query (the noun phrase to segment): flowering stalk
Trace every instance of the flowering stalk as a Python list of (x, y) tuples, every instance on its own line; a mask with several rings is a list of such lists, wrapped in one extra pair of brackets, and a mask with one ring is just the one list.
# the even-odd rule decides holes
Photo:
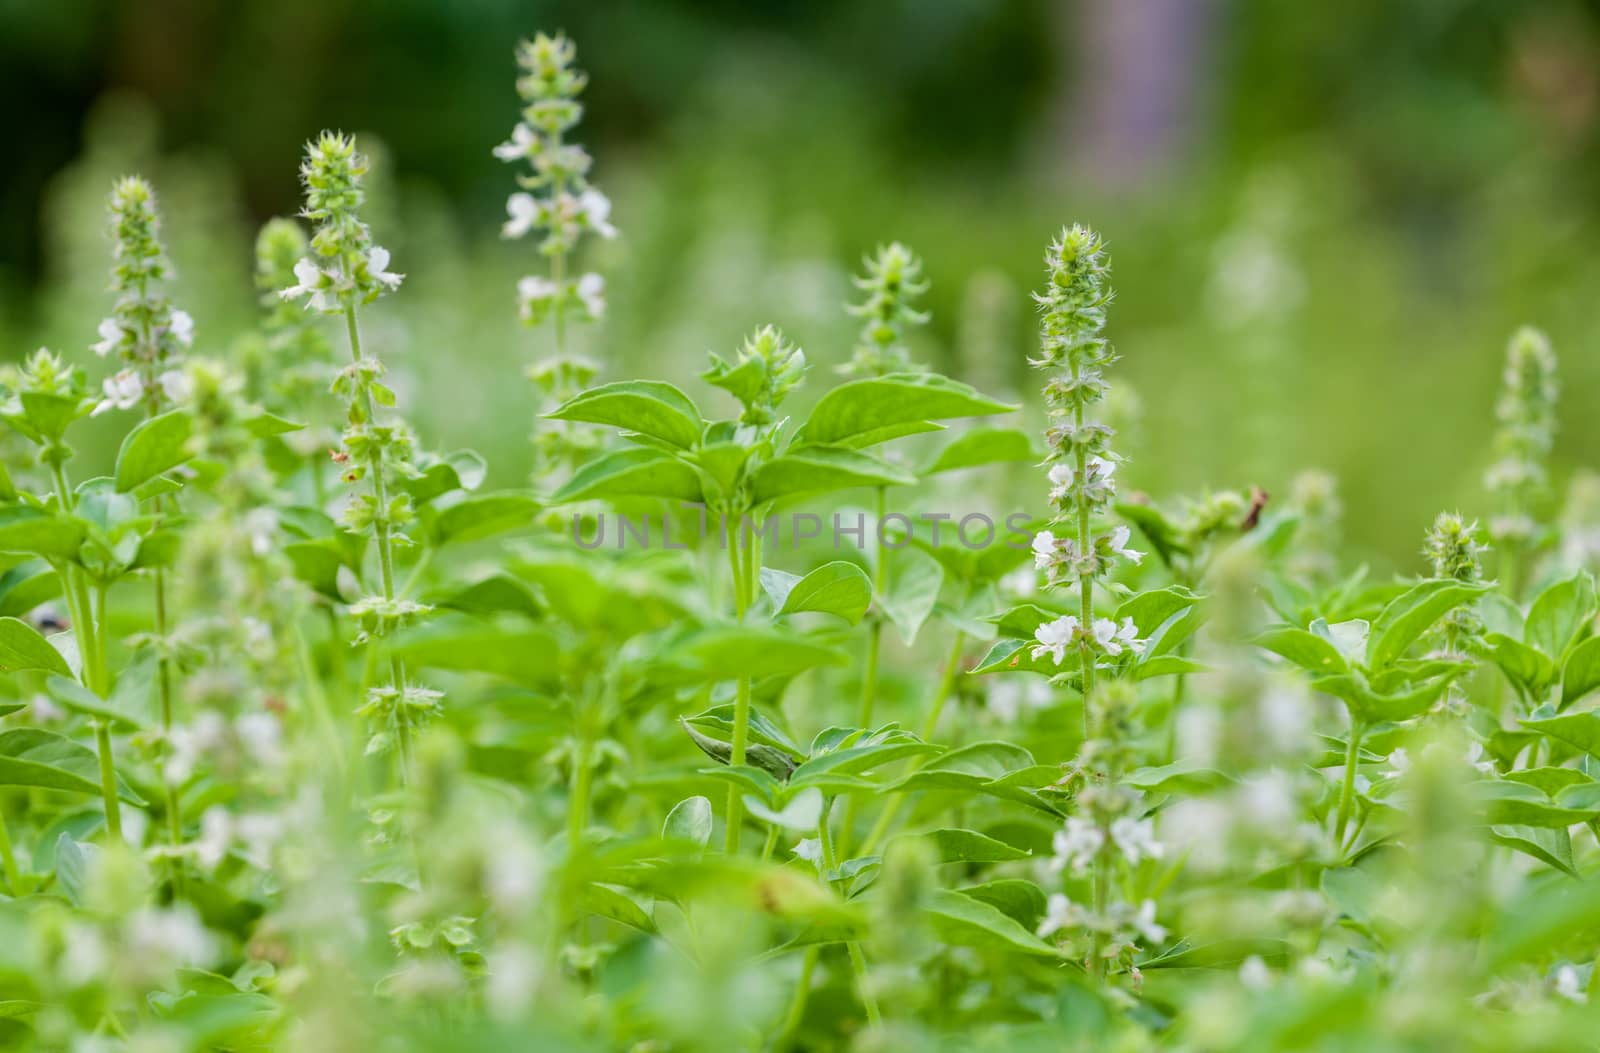
[[(159, 220), (154, 192), (145, 180), (132, 175), (119, 180), (113, 187), (108, 206), (113, 245), (112, 288), (119, 294), (112, 313), (99, 327), (100, 340), (92, 349), (102, 357), (115, 354), (125, 367), (104, 382), (104, 397), (93, 413), (143, 406), (147, 420), (189, 399), (191, 383), (182, 367), (183, 354), (193, 344), (194, 322), (187, 312), (174, 308), (160, 291), (162, 282), (171, 277), (171, 269), (159, 237)], [(166, 571), (158, 565), (153, 572), (158, 688), (163, 735), (171, 736), (173, 716), (173, 688)], [(181, 843), (181, 822), (174, 789), (166, 783), (169, 838), (175, 850)], [(152, 500), (158, 516), (164, 511), (164, 499), (158, 496)]]
[(1557, 359), (1545, 334), (1535, 328), (1523, 327), (1514, 334), (1508, 347), (1501, 396), (1495, 411), (1501, 426), (1495, 438), (1496, 460), (1486, 473), (1484, 486), (1499, 498), (1500, 511), (1489, 523), (1489, 535), (1500, 549), (1500, 576), (1507, 592), (1515, 598), (1520, 559), (1533, 540), (1539, 526), (1533, 514), (1548, 485), (1547, 461), (1555, 433), (1555, 407), (1559, 389), (1556, 375)]
[[(1047, 587), (1078, 587), (1079, 613), (1042, 624), (1036, 632), (1035, 658), (1049, 654), (1059, 666), (1070, 648), (1080, 656), (1086, 736), (1091, 723), (1091, 703), (1099, 655), (1118, 656), (1126, 649), (1140, 650), (1133, 623), (1094, 618), (1093, 583), (1108, 573), (1119, 557), (1138, 564), (1143, 554), (1128, 548), (1129, 530), (1124, 525), (1096, 534), (1093, 520), (1107, 509), (1115, 494), (1113, 476), (1120, 458), (1110, 449), (1111, 427), (1088, 419), (1087, 408), (1104, 396), (1107, 386), (1102, 371), (1117, 358), (1103, 334), (1106, 308), (1112, 299), (1105, 251), (1099, 235), (1076, 225), (1062, 232), (1046, 256), (1050, 284), (1035, 297), (1042, 314), (1041, 353), (1031, 364), (1054, 374), (1043, 388), (1050, 422), (1045, 434), (1053, 520), (1032, 542), (1036, 568), (1045, 572)], [(1070, 530), (1070, 536), (1058, 538), (1055, 528)]]
[(525, 105), (509, 140), (494, 148), (494, 156), (507, 163), (526, 162), (530, 171), (517, 177), (523, 190), (509, 196), (502, 233), (505, 238), (521, 238), (536, 230), (541, 236), (539, 251), (550, 260), (549, 276), (525, 276), (517, 285), (522, 319), (533, 327), (551, 321), (557, 357), (565, 354), (565, 324), (568, 311), (577, 309), (581, 319), (597, 320), (604, 311), (604, 278), (593, 271), (574, 279), (568, 277), (568, 260), (586, 231), (611, 239), (617, 232), (608, 220), (611, 206), (606, 196), (587, 182), (592, 159), (580, 144), (566, 142), (566, 134), (582, 119), (583, 107), (578, 98), (588, 81), (585, 73), (572, 67), (576, 53), (574, 43), (562, 34), (551, 37), (540, 32), (532, 41), (520, 41), (515, 57), (522, 72), (515, 86)]
[[(874, 377), (915, 368), (904, 340), (908, 326), (926, 324), (929, 314), (916, 310), (912, 302), (929, 288), (921, 277), (922, 263), (908, 248), (895, 241), (864, 261), (866, 273), (853, 279), (855, 285), (867, 295), (863, 302), (846, 307), (850, 313), (865, 319), (851, 360), (839, 368), (846, 375)], [(884, 616), (879, 609), (870, 622), (867, 655), (863, 672), (859, 727), (870, 726), (876, 698)], [(872, 583), (874, 595), (881, 598), (886, 586), (886, 563), (881, 546), (874, 562)], [(876, 487), (876, 522), (883, 523), (887, 512), (887, 487)]]
[[(306, 189), (304, 216), (315, 224), (311, 253), (294, 266), (297, 284), (281, 291), (284, 299), (306, 298), (309, 310), (343, 316), (352, 361), (335, 379), (333, 391), (347, 402), (347, 422), (338, 459), (346, 467), (342, 479), (351, 485), (367, 479), (370, 492), (352, 499), (342, 519), (347, 530), (373, 536), (378, 557), (381, 589), (350, 606), (360, 630), (355, 642), (375, 649), (383, 638), (426, 613), (427, 606), (400, 597), (395, 585), (395, 546), (409, 542), (403, 531), (415, 515), (408, 497), (391, 485), (414, 475), (412, 434), (402, 420), (380, 421), (377, 407), (394, 407), (395, 395), (382, 381), (384, 364), (363, 352), (357, 309), (400, 287), (404, 275), (388, 272), (389, 252), (373, 243), (369, 230), (359, 217), (367, 164), (350, 137), (326, 132), (309, 145), (300, 173)], [(398, 748), (401, 780), (408, 779), (412, 721), (425, 719), (437, 712), (440, 693), (408, 683), (401, 659), (392, 656), (390, 682), (368, 687), (359, 714), (374, 718), (382, 728), (369, 743), (369, 753)]]

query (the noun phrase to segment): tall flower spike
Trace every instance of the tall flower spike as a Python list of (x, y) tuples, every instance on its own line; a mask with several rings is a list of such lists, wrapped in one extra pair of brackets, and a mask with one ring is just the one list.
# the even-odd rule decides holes
[(515, 85), (525, 105), (509, 139), (493, 149), (496, 157), (508, 163), (526, 163), (528, 171), (517, 177), (522, 190), (509, 196), (502, 235), (510, 239), (538, 233), (540, 252), (550, 260), (549, 275), (529, 275), (518, 282), (518, 299), (523, 320), (533, 326), (553, 321), (557, 354), (565, 353), (565, 322), (569, 313), (590, 321), (600, 318), (605, 308), (603, 277), (594, 271), (575, 277), (568, 276), (568, 259), (586, 232), (610, 239), (617, 234), (609, 219), (610, 200), (587, 181), (591, 158), (581, 145), (567, 142), (565, 136), (580, 120), (584, 109), (578, 99), (588, 80), (574, 65), (576, 53), (574, 43), (562, 34), (552, 37), (541, 34), (518, 45), (516, 57), (521, 73)]
[(1058, 639), (1066, 627), (1052, 622), (1051, 639), (1038, 642), (1060, 664), (1068, 643), (1083, 656), (1085, 697), (1092, 689), (1097, 654), (1117, 655), (1125, 647), (1137, 648), (1142, 645), (1113, 625), (1114, 633), (1099, 631), (1092, 607), (1093, 582), (1107, 574), (1119, 558), (1137, 564), (1143, 555), (1127, 547), (1128, 530), (1121, 527), (1096, 533), (1093, 526), (1115, 497), (1114, 475), (1120, 459), (1111, 448), (1112, 428), (1088, 418), (1088, 408), (1103, 397), (1107, 385), (1102, 371), (1117, 358), (1103, 336), (1106, 308), (1112, 299), (1106, 255), (1099, 235), (1076, 225), (1064, 231), (1047, 252), (1048, 286), (1035, 296), (1042, 315), (1041, 352), (1032, 364), (1051, 375), (1044, 388), (1049, 423), (1046, 431), (1049, 498), (1054, 520), (1034, 538), (1035, 567), (1045, 572), (1047, 586), (1077, 586), (1080, 596), (1080, 611), (1070, 630), (1070, 642)]
[(1434, 577), (1451, 579), (1464, 582), (1475, 582), (1481, 579), (1481, 557), (1488, 547), (1480, 542), (1479, 526), (1476, 521), (1468, 522), (1458, 513), (1440, 513), (1426, 537), (1423, 554), (1429, 561)]
[(309, 143), (300, 171), (307, 203), (301, 214), (316, 226), (309, 253), (293, 267), (295, 283), (279, 292), (285, 300), (304, 298), (309, 309), (323, 313), (337, 314), (357, 305), (369, 303), (399, 287), (405, 275), (389, 272), (390, 253), (373, 243), (369, 229), (358, 215), (366, 196), (361, 183), (368, 169), (365, 157), (357, 152), (353, 138), (336, 132), (323, 132), (315, 142)]
[(854, 278), (854, 284), (867, 295), (864, 301), (849, 308), (851, 313), (865, 320), (850, 362), (840, 366), (840, 372), (854, 376), (877, 376), (914, 368), (905, 341), (907, 327), (926, 324), (930, 315), (913, 307), (915, 299), (927, 291), (928, 283), (922, 277), (922, 262), (908, 247), (896, 242), (878, 249), (876, 254), (864, 261), (867, 274)]
[(1515, 333), (1508, 346), (1502, 393), (1495, 412), (1500, 425), (1495, 442), (1496, 460), (1485, 475), (1485, 486), (1501, 500), (1500, 512), (1490, 520), (1489, 530), (1492, 540), (1509, 548), (1524, 546), (1536, 531), (1535, 507), (1547, 488), (1546, 462), (1554, 440), (1556, 403), (1558, 395), (1557, 360), (1546, 335), (1536, 329), (1524, 326)]
[(114, 354), (124, 367), (103, 382), (104, 397), (94, 409), (95, 413), (144, 405), (151, 415), (187, 399), (189, 382), (182, 368), (182, 356), (193, 343), (194, 323), (188, 312), (174, 308), (161, 289), (173, 273), (160, 240), (156, 197), (149, 183), (137, 176), (127, 176), (116, 181), (107, 204), (113, 249), (112, 288), (119, 294), (111, 315), (100, 323), (94, 351), (103, 358)]

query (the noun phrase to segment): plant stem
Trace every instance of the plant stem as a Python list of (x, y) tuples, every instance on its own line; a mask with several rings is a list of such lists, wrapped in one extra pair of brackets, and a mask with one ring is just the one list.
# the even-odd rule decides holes
[[(870, 1025), (876, 1027), (881, 1021), (878, 1006), (866, 983), (866, 960), (858, 941), (848, 941), (846, 945), (858, 994), (864, 1006)], [(830, 832), (830, 815), (834, 798), (825, 798), (818, 827), (818, 831), (825, 881), (828, 874), (837, 869), (838, 864)]]
[(1352, 717), (1347, 745), (1346, 758), (1336, 823), (1336, 840), (1342, 852), (1345, 846), (1345, 834), (1354, 798), (1354, 789), (1359, 759), (1360, 741), (1365, 729), (1363, 724)]
[[(1095, 655), (1093, 647), (1093, 578), (1089, 575), (1080, 575), (1080, 640), (1084, 733), (1085, 740), (1090, 737), (1092, 721), (1091, 699), (1095, 678)], [(1090, 551), (1089, 504), (1081, 489), (1087, 480), (1087, 451), (1079, 442), (1075, 446), (1077, 479), (1079, 483), (1079, 494), (1077, 512), (1077, 556), (1081, 562)], [(1074, 420), (1076, 433), (1081, 434), (1084, 423), (1084, 404), (1081, 398), (1074, 403)], [(1079, 379), (1079, 366), (1075, 361), (1070, 369), (1074, 386)]]
[[(729, 540), (730, 570), (733, 582), (736, 614), (739, 621), (743, 621), (751, 600), (750, 584), (753, 577), (752, 569), (760, 559), (755, 547), (755, 531), (751, 533), (749, 548), (741, 559), (738, 543), (738, 525), (724, 524)], [(737, 679), (730, 766), (742, 766), (746, 760), (751, 693), (750, 677), (744, 676)], [(725, 843), (725, 851), (731, 856), (739, 851), (743, 812), (742, 800), (737, 785), (730, 784), (727, 797)]]
[[(944, 706), (953, 690), (966, 638), (964, 632), (956, 631), (942, 678), (922, 731), (922, 739), (930, 740), (935, 731)], [(869, 856), (887, 833), (907, 798), (905, 793), (894, 796), (887, 804), (869, 832), (858, 853), (863, 856)], [(925, 762), (920, 758), (912, 762), (908, 775), (920, 769)]]
[[(375, 504), (374, 531), (379, 560), (383, 597), (387, 602), (396, 599), (393, 551), (390, 530), (387, 486), (384, 478), (383, 451), (374, 443), (368, 472)], [(410, 780), (410, 717), (403, 695), (406, 680), (403, 662), (397, 657), (391, 657), (393, 685), (403, 693), (396, 714), (400, 781), (407, 786)], [(349, 304), (345, 309), (346, 328), (352, 361), (359, 363), (364, 358), (355, 305)], [(370, 387), (362, 385), (362, 397), (366, 420), (370, 424), (376, 420), (376, 409)], [(376, 649), (378, 643), (369, 645)]]
[(0, 810), (0, 866), (2, 866), (9, 893), (16, 899), (24, 895), (21, 874), (16, 861), (6, 819), (2, 810)]
[(864, 666), (858, 726), (866, 729), (871, 723), (877, 693), (879, 664), (883, 623), (882, 596), (886, 578), (885, 561), (886, 550), (880, 534), (886, 510), (887, 488), (881, 486), (876, 489), (876, 520), (874, 528), (875, 550), (872, 584), (874, 610), (869, 626), (867, 652)]
[(806, 948), (802, 961), (801, 971), (793, 997), (786, 1013), (778, 1041), (774, 1048), (786, 1048), (792, 1045), (792, 1037), (802, 1023), (809, 996), (813, 975), (820, 956), (820, 944), (814, 944)]
[(109, 727), (107, 721), (96, 721), (94, 725), (97, 747), (101, 785), (105, 806), (107, 828), (112, 838), (118, 841), (123, 839), (117, 785)]

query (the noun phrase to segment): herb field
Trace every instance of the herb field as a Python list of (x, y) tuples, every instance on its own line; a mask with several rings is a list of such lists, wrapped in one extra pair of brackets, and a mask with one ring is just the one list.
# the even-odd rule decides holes
[[(407, 379), (388, 357), (406, 339), (465, 369), (481, 347), (446, 345), (396, 312), (431, 261), (405, 258), (361, 137), (329, 130), (281, 163), (304, 208), (263, 226), (255, 243), (256, 318), (239, 332), (211, 333), (173, 262), (160, 185), (130, 172), (106, 186), (96, 269), (111, 278), (74, 344), (9, 353), (0, 400), (0, 1050), (1009, 1051), (1569, 1050), (1594, 1048), (1600, 1029), (1600, 667), (1593, 476), (1568, 483), (1551, 458), (1560, 419), (1558, 347), (1533, 326), (1503, 334), (1502, 391), (1457, 446), (1486, 471), (1462, 508), (1415, 508), (1414, 557), (1394, 574), (1346, 548), (1338, 478), (1309, 465), (1287, 486), (1143, 493), (1123, 481), (1144, 454), (1124, 372), (1141, 348), (1119, 342), (1114, 253), (1085, 214), (1038, 232), (1036, 290), (1009, 305), (1028, 320), (1021, 394), (936, 370), (918, 348), (930, 283), (918, 252), (882, 230), (843, 304), (855, 340), (819, 354), (796, 325), (729, 330), (695, 376), (621, 368), (607, 341), (609, 246), (628, 241), (582, 138), (585, 77), (570, 38), (538, 34), (506, 64), (508, 136), (481, 154), (508, 194), (501, 237), (520, 250), (526, 276), (492, 298), (525, 325), (525, 371), (467, 399)], [(520, 406), (535, 469), (526, 480), (429, 434), (428, 420), (465, 435), (506, 399)], [(1243, 380), (1229, 415), (1255, 410)]]

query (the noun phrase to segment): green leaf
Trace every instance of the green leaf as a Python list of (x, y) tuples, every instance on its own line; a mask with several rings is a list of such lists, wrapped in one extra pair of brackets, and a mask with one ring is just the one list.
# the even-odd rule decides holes
[(1123, 619), (1130, 619), (1135, 623), (1140, 638), (1148, 638), (1154, 635), (1158, 629), (1172, 621), (1173, 617), (1194, 607), (1200, 598), (1189, 590), (1180, 586), (1169, 586), (1139, 593), (1120, 605), (1114, 615), (1114, 620), (1120, 624)]
[(664, 657), (668, 662), (699, 673), (706, 679), (725, 680), (790, 676), (819, 665), (844, 665), (848, 657), (837, 648), (795, 633), (755, 626), (721, 626), (706, 629), (691, 635)]
[(920, 469), (918, 474), (924, 477), (967, 468), (1002, 463), (1039, 461), (1043, 456), (1030, 434), (1014, 428), (980, 427), (965, 431), (944, 445), (940, 451)]
[(1047, 898), (1043, 890), (1034, 882), (1016, 878), (1002, 878), (957, 890), (963, 895), (995, 907), (1009, 917), (1013, 918), (1029, 932), (1034, 932), (1047, 907)]
[(969, 386), (932, 373), (900, 373), (848, 382), (832, 389), (820, 399), (796, 435), (796, 441), (828, 444), (843, 443), (867, 433), (881, 432), (900, 424), (987, 415), (1012, 411), (1018, 407), (990, 399)]
[(515, 491), (503, 491), (493, 493), (473, 495), (439, 510), (431, 525), (431, 533), (437, 545), (475, 541), (509, 531), (531, 527), (534, 517), (542, 506), (532, 494)]
[(416, 504), (424, 504), (442, 495), (458, 490), (474, 491), (481, 485), (487, 473), (487, 465), (482, 456), (471, 450), (459, 450), (430, 463), (419, 463), (420, 475), (401, 481), (400, 488), (409, 495)]
[(523, 581), (504, 572), (498, 571), (447, 594), (432, 598), (430, 602), (437, 607), (456, 610), (471, 614), (490, 615), (506, 612), (520, 614), (530, 618), (538, 618), (542, 612), (542, 608), (532, 589)]
[(1409, 690), (1391, 693), (1378, 692), (1359, 672), (1316, 678), (1311, 684), (1316, 690), (1333, 695), (1346, 702), (1352, 713), (1367, 723), (1408, 720), (1427, 710), (1438, 698), (1454, 675), (1446, 675), (1414, 685)]
[(2, 617), (0, 621), (0, 670), (11, 672), (38, 670), (69, 677), (74, 674), (60, 652), (30, 625), (14, 617)]
[(762, 570), (762, 583), (777, 606), (777, 615), (811, 612), (832, 614), (853, 625), (860, 622), (871, 602), (872, 590), (869, 578), (856, 564), (842, 560), (827, 563), (801, 578), (788, 582), (773, 578), (769, 584), (767, 569)]
[(598, 498), (633, 497), (655, 497), (686, 502), (700, 502), (703, 496), (700, 478), (693, 468), (663, 451), (648, 447), (635, 447), (616, 451), (593, 460), (583, 466), (550, 498), (553, 504), (563, 504)]
[(1515, 684), (1532, 696), (1541, 692), (1554, 680), (1557, 670), (1550, 658), (1536, 649), (1500, 633), (1488, 633), (1483, 639), (1488, 648), (1488, 655)]
[(1581, 712), (1545, 718), (1523, 718), (1520, 724), (1596, 758), (1600, 758), (1600, 714), (1593, 712)]
[[(781, 751), (795, 758), (803, 758), (806, 754), (782, 728), (757, 706), (752, 706), (748, 712), (747, 729), (750, 742), (763, 744)], [(695, 727), (721, 732), (726, 740), (732, 737), (736, 707), (730, 703), (713, 707), (691, 717), (683, 718), (684, 722)]]
[(173, 410), (142, 422), (127, 434), (118, 453), (115, 472), (116, 488), (119, 492), (128, 492), (189, 459), (192, 455), (188, 447), (193, 429), (193, 420), (185, 410)]
[(1551, 585), (1540, 594), (1530, 608), (1524, 632), (1524, 641), (1558, 663), (1574, 639), (1594, 617), (1596, 604), (1594, 585), (1588, 574), (1581, 571), (1572, 577)]
[(992, 904), (961, 893), (945, 889), (935, 889), (927, 900), (924, 909), (937, 936), (947, 943), (1008, 951), (1053, 958), (1059, 957), (1059, 951)]
[(1002, 638), (998, 640), (972, 670), (970, 675), (980, 675), (1001, 672), (1030, 672), (1048, 677), (1078, 669), (1081, 664), (1081, 654), (1075, 649), (1068, 649), (1061, 665), (1056, 665), (1050, 654), (1045, 653), (1035, 658), (1032, 652), (1037, 642), (1033, 639)]
[(1283, 627), (1267, 631), (1257, 636), (1254, 643), (1280, 656), (1292, 663), (1317, 675), (1348, 672), (1348, 665), (1338, 649), (1330, 640), (1306, 630), (1293, 627)]
[(797, 785), (822, 775), (855, 774), (872, 770), (912, 756), (938, 752), (940, 748), (930, 744), (907, 739), (843, 748), (813, 756), (798, 767), (791, 778), (791, 783)]
[(749, 815), (768, 823), (801, 833), (809, 833), (816, 830), (821, 819), (824, 800), (823, 792), (815, 787), (807, 787), (800, 790), (780, 809), (774, 810), (758, 797), (747, 795), (742, 799)]
[(613, 920), (648, 933), (655, 933), (656, 926), (642, 907), (622, 891), (605, 884), (590, 882), (585, 884), (580, 897), (582, 909), (595, 915)]
[(0, 552), (23, 552), (35, 554), (51, 560), (75, 559), (86, 534), (86, 524), (73, 517), (55, 515), (27, 506), (0, 507)]
[(924, 834), (904, 835), (922, 840), (933, 846), (937, 863), (978, 863), (1001, 862), (1029, 858), (1029, 852), (973, 830), (948, 828), (935, 830)]
[(242, 423), (247, 433), (256, 438), (265, 439), (302, 430), (307, 426), (264, 411), (242, 420)]
[(1566, 829), (1506, 825), (1490, 827), (1488, 833), (1492, 841), (1528, 855), (1574, 877), (1580, 876), (1573, 859), (1570, 835)]
[(834, 491), (864, 486), (912, 485), (916, 479), (903, 470), (878, 458), (839, 446), (804, 445), (792, 447), (782, 455), (759, 466), (752, 475), (753, 501), (758, 505), (781, 498), (800, 494)]
[(22, 616), (61, 594), (62, 588), (60, 577), (54, 570), (40, 570), (41, 564), (30, 561), (0, 577), (0, 616)]
[(944, 571), (939, 561), (920, 549), (908, 545), (897, 548), (882, 548), (879, 557), (886, 560), (886, 582), (884, 595), (879, 597), (884, 615), (893, 623), (902, 639), (908, 646), (914, 643), (920, 629), (934, 609), (943, 583)]
[(608, 425), (660, 439), (682, 449), (692, 448), (699, 441), (704, 425), (700, 412), (689, 397), (673, 385), (661, 381), (632, 380), (610, 383), (584, 392), (546, 416), (552, 419)]
[(1576, 646), (1567, 657), (1562, 673), (1561, 708), (1564, 708), (1600, 687), (1600, 636), (1583, 641)]
[(1367, 665), (1374, 669), (1390, 664), (1400, 658), (1414, 641), (1451, 610), (1478, 597), (1488, 590), (1489, 586), (1481, 583), (1467, 583), (1450, 580), (1429, 580), (1412, 587), (1387, 605), (1374, 626), (1368, 642)]
[(662, 833), (663, 839), (695, 844), (703, 848), (708, 844), (713, 830), (713, 813), (711, 803), (706, 797), (697, 795), (681, 800), (669, 813), (664, 823)]
[(96, 845), (77, 841), (68, 832), (62, 832), (57, 838), (55, 846), (55, 870), (58, 883), (75, 906), (83, 906), (88, 883), (95, 858), (99, 851)]
[[(33, 728), (18, 728), (0, 733), (0, 785), (21, 786), (97, 795), (101, 793), (98, 759), (93, 751), (61, 735)], [(119, 797), (130, 804), (143, 807), (145, 802), (119, 779)]]
[(1179, 761), (1167, 765), (1135, 769), (1122, 779), (1125, 784), (1139, 790), (1152, 793), (1179, 793), (1189, 795), (1201, 795), (1231, 784), (1234, 780), (1223, 772), (1188, 761)]

